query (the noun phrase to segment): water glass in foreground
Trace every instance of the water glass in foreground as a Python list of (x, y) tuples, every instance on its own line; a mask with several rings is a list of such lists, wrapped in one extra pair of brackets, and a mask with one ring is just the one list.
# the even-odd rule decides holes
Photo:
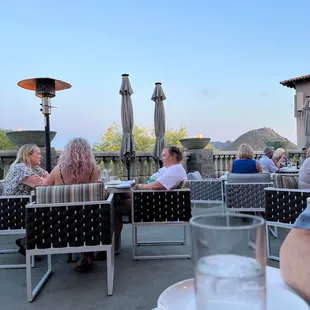
[(195, 288), (196, 310), (266, 310), (266, 280), (265, 276), (266, 258), (265, 223), (263, 218), (249, 215), (235, 214), (209, 214), (195, 216), (190, 221), (192, 236), (192, 241), (193, 257), (195, 272)]

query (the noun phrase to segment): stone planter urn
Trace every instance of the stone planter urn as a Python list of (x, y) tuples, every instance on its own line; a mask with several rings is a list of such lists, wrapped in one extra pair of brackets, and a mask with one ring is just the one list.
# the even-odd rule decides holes
[[(15, 131), (7, 132), (6, 134), (8, 138), (12, 143), (18, 147), (20, 147), (25, 144), (33, 143), (39, 146), (40, 147), (45, 147), (45, 131), (41, 130), (27, 130), (25, 131)], [(57, 132), (53, 131), (50, 131), (50, 140), (51, 142), (54, 138)]]
[(211, 139), (212, 138), (185, 138), (179, 140), (183, 147), (189, 150), (196, 149), (204, 149), (209, 143)]

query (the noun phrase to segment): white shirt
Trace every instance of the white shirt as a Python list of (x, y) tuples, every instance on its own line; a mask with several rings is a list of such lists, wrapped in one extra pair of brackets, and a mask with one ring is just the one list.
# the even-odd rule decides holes
[(265, 155), (259, 159), (259, 162), (261, 166), (263, 171), (262, 172), (274, 173), (278, 171), (278, 169), (273, 160), (269, 158)]
[(183, 164), (177, 164), (169, 167), (168, 168), (164, 167), (160, 169), (156, 173), (152, 175), (150, 179), (153, 179), (159, 182), (168, 190), (169, 190), (179, 185), (180, 182), (187, 179), (186, 173), (182, 165)]

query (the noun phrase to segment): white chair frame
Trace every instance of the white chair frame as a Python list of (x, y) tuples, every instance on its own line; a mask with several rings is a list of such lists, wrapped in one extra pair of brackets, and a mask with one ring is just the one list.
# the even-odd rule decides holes
[[(114, 273), (115, 264), (114, 253), (114, 232), (113, 232), (111, 244), (105, 244), (93, 246), (89, 246), (69, 247), (58, 248), (34, 249), (26, 250), (26, 272), (27, 294), (27, 298), (29, 302), (33, 301), (43, 286), (48, 280), (52, 273), (52, 264), (51, 255), (56, 254), (81, 253), (86, 252), (90, 252), (105, 251), (107, 256), (107, 291), (108, 295), (112, 295), (113, 291)], [(31, 260), (36, 255), (47, 255), (47, 270), (43, 276), (37, 284), (33, 290), (32, 285)], [(41, 204), (32, 203), (27, 205), (26, 208), (42, 208), (65, 207), (84, 206), (98, 204), (104, 205), (105, 204), (110, 204), (111, 208), (113, 208), (113, 194), (110, 194), (107, 200), (101, 201), (91, 201), (83, 202), (63, 203)]]

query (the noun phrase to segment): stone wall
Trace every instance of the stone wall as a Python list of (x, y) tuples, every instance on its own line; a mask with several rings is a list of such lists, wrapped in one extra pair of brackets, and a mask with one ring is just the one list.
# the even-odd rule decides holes
[(211, 178), (215, 177), (214, 165), (213, 158), (213, 150), (211, 149), (195, 149), (193, 150), (189, 150), (187, 151), (189, 159), (188, 158), (187, 165), (187, 172), (191, 172), (198, 171), (200, 172), (203, 178)]

